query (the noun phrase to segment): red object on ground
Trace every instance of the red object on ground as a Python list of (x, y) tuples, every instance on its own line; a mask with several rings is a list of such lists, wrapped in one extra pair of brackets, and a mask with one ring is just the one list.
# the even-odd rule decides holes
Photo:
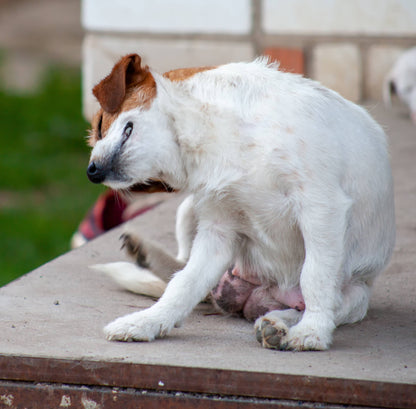
[(129, 204), (125, 200), (122, 195), (112, 190), (108, 190), (98, 198), (94, 205), (87, 214), (83, 221), (80, 224), (77, 233), (81, 235), (86, 242), (132, 218), (144, 213), (157, 205), (157, 202), (139, 209), (126, 217), (126, 210)]

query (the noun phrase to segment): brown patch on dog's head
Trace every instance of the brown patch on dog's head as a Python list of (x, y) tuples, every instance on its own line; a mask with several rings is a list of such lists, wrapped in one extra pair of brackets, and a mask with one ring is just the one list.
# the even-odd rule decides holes
[(217, 68), (214, 66), (207, 66), (205, 67), (204, 67), (183, 68), (169, 71), (163, 74), (164, 77), (167, 78), (172, 81), (183, 81), (198, 73)]
[(155, 88), (155, 82), (149, 71), (149, 66), (141, 67), (141, 57), (136, 54), (130, 54), (121, 58), (114, 66), (110, 74), (106, 77), (98, 84), (93, 89), (93, 93), (104, 111), (108, 113), (115, 113), (119, 111), (130, 90), (137, 87), (144, 87)]
[(141, 57), (136, 54), (130, 54), (121, 58), (114, 66), (110, 74), (93, 88), (93, 93), (100, 104), (101, 108), (96, 114), (92, 121), (92, 126), (88, 143), (92, 148), (97, 141), (105, 137), (109, 128), (113, 122), (121, 112), (130, 110), (138, 107), (147, 108), (156, 95), (156, 83), (147, 66), (141, 67)]

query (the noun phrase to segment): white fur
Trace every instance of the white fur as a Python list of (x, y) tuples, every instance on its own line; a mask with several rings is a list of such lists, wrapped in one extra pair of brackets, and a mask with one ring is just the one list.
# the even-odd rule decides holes
[[(185, 267), (174, 276), (160, 300), (149, 309), (117, 319), (104, 329), (109, 340), (150, 340), (163, 336), (184, 320), (198, 302), (203, 299), (231, 264), (236, 263), (244, 274), (256, 275), (265, 283), (277, 284), (285, 290), (300, 284), (306, 307), (304, 313), (291, 313), (275, 311), (273, 317), (281, 315), (281, 324), (290, 327), (285, 341), (289, 349), (325, 349), (330, 346), (334, 326), (362, 319), (368, 307), (369, 287), (391, 257), (395, 236), (393, 188), (385, 133), (363, 109), (316, 83), (295, 75), (281, 72), (263, 60), (257, 60), (252, 63), (233, 63), (197, 74), (185, 81), (175, 83), (154, 73), (157, 85), (157, 96), (148, 110), (136, 109), (120, 114), (104, 139), (98, 142), (92, 153), (93, 160), (102, 161), (117, 155), (123, 175), (120, 179), (105, 181), (110, 187), (121, 188), (152, 178), (162, 179), (175, 188), (193, 193), (180, 209), (177, 230), (180, 258), (189, 259)], [(134, 122), (134, 130), (123, 151), (114, 153), (126, 121)]]
[(150, 271), (128, 262), (112, 262), (114, 263), (101, 264), (97, 264), (90, 266), (91, 269), (105, 273), (117, 282), (122, 287), (132, 292), (153, 297), (158, 298), (162, 295), (166, 287), (166, 283)]
[(384, 82), (383, 95), (384, 100), (387, 106), (391, 104), (391, 87), (393, 87), (398, 96), (409, 108), (412, 120), (416, 123), (416, 46), (403, 53), (398, 59), (389, 73), (386, 77)]

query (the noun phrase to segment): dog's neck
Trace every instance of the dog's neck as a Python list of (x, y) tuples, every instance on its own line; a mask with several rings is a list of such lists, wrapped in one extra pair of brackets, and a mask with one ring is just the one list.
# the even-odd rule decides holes
[[(219, 174), (224, 174), (225, 170), (218, 171), (218, 151), (213, 149), (223, 132), (227, 129), (231, 129), (234, 119), (221, 112), (214, 106), (203, 102), (193, 96), (190, 88), (185, 83), (177, 84), (163, 78), (161, 82), (157, 80), (157, 96), (153, 104), (158, 104), (158, 108), (166, 116), (169, 128), (179, 149), (182, 170), (178, 172), (177, 165), (176, 170), (167, 172), (163, 176), (165, 181), (177, 190), (181, 190), (194, 193), (203, 190), (209, 190), (210, 180), (217, 191), (220, 185)], [(171, 163), (168, 165), (176, 165)]]

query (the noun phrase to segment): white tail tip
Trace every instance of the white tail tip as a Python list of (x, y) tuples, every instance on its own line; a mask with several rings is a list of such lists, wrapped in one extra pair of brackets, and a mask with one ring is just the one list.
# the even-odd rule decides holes
[(141, 268), (135, 264), (127, 262), (114, 262), (112, 263), (91, 265), (90, 268), (94, 270), (102, 272), (108, 275), (122, 287), (132, 292), (139, 294), (158, 298), (163, 294), (167, 284), (149, 270)]

